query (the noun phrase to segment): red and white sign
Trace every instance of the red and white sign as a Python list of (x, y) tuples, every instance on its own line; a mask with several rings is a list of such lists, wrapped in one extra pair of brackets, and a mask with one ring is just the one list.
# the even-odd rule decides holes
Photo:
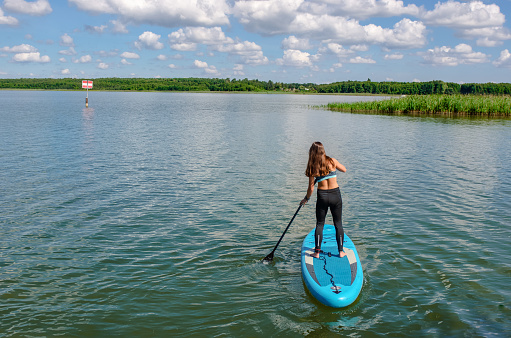
[(82, 83), (82, 88), (85, 89), (92, 89), (93, 87), (93, 81), (83, 80)]

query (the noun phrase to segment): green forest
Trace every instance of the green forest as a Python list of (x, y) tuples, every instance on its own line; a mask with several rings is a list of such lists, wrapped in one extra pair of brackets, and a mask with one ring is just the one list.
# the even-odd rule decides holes
[[(191, 78), (98, 78), (93, 80), (94, 84), (93, 90), (114, 91), (149, 91), (230, 92), (290, 92), (313, 93), (346, 94), (369, 94), (412, 95), (447, 94), (447, 95), (462, 94), (511, 95), (511, 83), (470, 83), (462, 84), (439, 81), (419, 82), (374, 82), (369, 79), (365, 81), (346, 81), (327, 84), (301, 83), (286, 83), (245, 79)], [(19, 78), (21, 79), (0, 79), (0, 89), (47, 90), (81, 90), (81, 79), (64, 78), (60, 79), (43, 78), (39, 79)]]

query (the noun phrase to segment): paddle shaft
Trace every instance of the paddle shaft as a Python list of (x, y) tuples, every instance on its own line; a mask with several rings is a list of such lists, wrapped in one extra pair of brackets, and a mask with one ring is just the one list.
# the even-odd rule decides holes
[(274, 253), (282, 240), (288, 229), (292, 223), (302, 206), (302, 204), (300, 204), (286, 228), (280, 238), (273, 250), (273, 251), (262, 260), (266, 261), (270, 261), (273, 260)]

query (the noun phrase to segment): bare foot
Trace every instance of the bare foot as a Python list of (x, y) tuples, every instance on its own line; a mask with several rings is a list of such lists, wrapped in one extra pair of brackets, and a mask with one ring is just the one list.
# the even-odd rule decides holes
[(342, 258), (346, 256), (346, 253), (343, 251), (341, 251), (339, 256)]
[(315, 258), (319, 258), (319, 253), (317, 252), (314, 253), (310, 255)]

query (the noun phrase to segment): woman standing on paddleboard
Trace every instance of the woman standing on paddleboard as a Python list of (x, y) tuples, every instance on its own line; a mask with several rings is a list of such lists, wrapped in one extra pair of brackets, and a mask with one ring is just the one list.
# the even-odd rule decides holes
[(312, 257), (319, 258), (323, 236), (323, 230), (328, 207), (331, 211), (336, 231), (336, 239), (340, 257), (344, 257), (346, 255), (343, 250), (344, 234), (342, 223), (342, 200), (340, 190), (336, 177), (336, 170), (346, 172), (345, 166), (339, 163), (335, 158), (331, 158), (326, 155), (324, 147), (321, 142), (314, 142), (309, 150), (309, 158), (305, 174), (309, 179), (307, 191), (306, 195), (300, 204), (303, 205), (307, 203), (313, 192), (315, 183), (318, 183), (318, 187), (316, 207), (316, 218), (317, 220), (315, 234), (315, 252)]

